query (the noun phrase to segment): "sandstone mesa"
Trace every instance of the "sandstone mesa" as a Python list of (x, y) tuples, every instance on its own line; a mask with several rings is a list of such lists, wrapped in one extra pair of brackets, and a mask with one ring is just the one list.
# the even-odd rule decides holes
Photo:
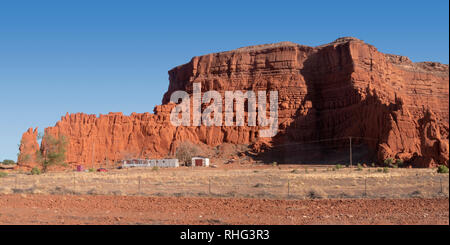
[[(52, 127), (46, 128), (44, 133), (55, 136), (64, 135), (69, 139), (66, 162), (70, 164), (82, 164), (99, 163), (106, 160), (117, 161), (127, 158), (147, 158), (164, 157), (174, 153), (179, 142), (188, 141), (208, 147), (218, 146), (224, 143), (239, 144), (248, 144), (257, 155), (275, 158), (279, 163), (314, 162), (305, 151), (294, 146), (298, 143), (330, 138), (355, 137), (354, 142), (365, 147), (368, 157), (380, 161), (387, 158), (400, 158), (416, 167), (429, 167), (441, 164), (449, 165), (449, 65), (432, 62), (413, 63), (407, 57), (381, 53), (375, 47), (355, 38), (345, 37), (325, 45), (310, 47), (288, 42), (247, 47), (225, 52), (209, 54), (192, 58), (189, 63), (176, 67), (169, 71), (169, 87), (162, 100), (162, 105), (155, 106), (154, 113), (132, 113), (129, 117), (117, 112), (98, 116), (79, 113), (66, 115)], [(220, 91), (250, 90), (279, 91), (279, 132), (272, 140), (258, 137), (259, 127), (213, 126), (185, 126), (175, 127), (170, 122), (170, 113), (175, 104), (169, 103), (170, 95), (179, 89), (192, 94), (193, 83), (201, 83), (202, 89)], [(34, 153), (39, 150), (45, 152), (45, 141), (39, 146), (37, 139), (37, 130), (30, 129), (22, 135), (18, 163), (22, 168), (35, 166)], [(348, 151), (348, 146), (340, 142), (330, 142), (323, 148), (332, 146), (342, 152)], [(328, 154), (318, 149), (318, 153)]]

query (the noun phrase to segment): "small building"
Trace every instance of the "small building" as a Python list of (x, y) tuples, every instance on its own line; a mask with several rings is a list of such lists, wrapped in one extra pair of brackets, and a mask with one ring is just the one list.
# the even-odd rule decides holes
[(203, 157), (193, 157), (192, 160), (192, 166), (199, 167), (208, 167), (210, 163), (209, 158)]
[(150, 167), (171, 168), (175, 168), (179, 167), (179, 163), (178, 159), (134, 159), (130, 160), (124, 160), (123, 163), (122, 167), (126, 168), (127, 167)]

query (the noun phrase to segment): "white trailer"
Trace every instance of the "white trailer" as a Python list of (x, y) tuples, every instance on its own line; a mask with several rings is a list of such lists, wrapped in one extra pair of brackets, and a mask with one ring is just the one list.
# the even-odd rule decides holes
[(134, 159), (132, 160), (124, 160), (122, 166), (123, 168), (132, 167), (151, 167), (170, 168), (175, 168), (179, 167), (179, 163), (178, 159)]

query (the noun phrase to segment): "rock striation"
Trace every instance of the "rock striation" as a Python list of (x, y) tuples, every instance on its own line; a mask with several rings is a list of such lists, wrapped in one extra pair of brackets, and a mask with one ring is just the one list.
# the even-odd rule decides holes
[[(355, 157), (369, 161), (382, 161), (387, 158), (401, 159), (417, 167), (429, 167), (449, 163), (449, 69), (448, 65), (432, 62), (413, 63), (407, 57), (381, 53), (373, 46), (355, 38), (345, 37), (325, 45), (310, 47), (289, 42), (240, 48), (235, 50), (195, 57), (188, 63), (169, 70), (169, 87), (162, 100), (162, 105), (155, 106), (154, 113), (134, 113), (129, 116), (118, 113), (97, 116), (80, 113), (66, 115), (53, 127), (45, 128), (45, 134), (68, 136), (67, 162), (71, 164), (81, 163), (88, 164), (132, 158), (163, 157), (174, 153), (178, 144), (183, 141), (210, 146), (217, 146), (224, 143), (249, 144), (257, 155), (282, 159), (277, 162), (314, 162), (318, 155), (299, 146), (307, 142), (323, 142), (315, 145), (314, 152), (322, 156), (330, 155), (328, 148), (345, 153), (348, 149), (347, 137), (353, 137), (353, 144), (362, 148), (355, 148)], [(175, 104), (170, 102), (170, 96), (174, 91), (182, 90), (192, 94), (194, 83), (201, 83), (202, 91), (215, 90), (224, 95), (224, 91), (279, 91), (279, 133), (270, 139), (258, 137), (258, 127), (241, 127), (171, 126), (170, 113)], [(29, 130), (23, 136), (20, 148), (21, 153), (36, 151), (35, 132)], [(358, 157), (358, 151), (365, 152)], [(41, 152), (46, 147), (42, 143)], [(26, 164), (19, 159), (19, 164)]]

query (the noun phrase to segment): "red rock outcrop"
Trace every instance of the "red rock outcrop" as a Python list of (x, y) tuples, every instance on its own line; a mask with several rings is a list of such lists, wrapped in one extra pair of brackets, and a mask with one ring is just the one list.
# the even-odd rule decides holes
[[(375, 47), (355, 38), (341, 38), (329, 44), (316, 47), (310, 47), (287, 42), (242, 48), (231, 51), (195, 57), (188, 63), (169, 70), (170, 83), (161, 105), (155, 107), (154, 113), (133, 114), (127, 117), (118, 112), (102, 115), (71, 114), (64, 117), (53, 127), (45, 128), (45, 134), (64, 135), (69, 138), (67, 162), (88, 164), (108, 160), (118, 160), (130, 157), (162, 157), (174, 152), (178, 142), (189, 140), (194, 143), (216, 146), (223, 143), (252, 144), (255, 151), (281, 158), (280, 162), (295, 162), (314, 161), (316, 154), (327, 155), (329, 149), (346, 152), (348, 148), (347, 137), (352, 136), (354, 144), (362, 147), (364, 154), (358, 157), (363, 160), (382, 160), (390, 157), (403, 159), (415, 166), (426, 167), (449, 163), (449, 119), (448, 114), (449, 70), (448, 65), (431, 62), (412, 63), (407, 57), (380, 53)], [(215, 90), (224, 95), (224, 91), (249, 90), (279, 91), (279, 133), (271, 139), (258, 137), (258, 127), (175, 127), (170, 124), (169, 116), (174, 104), (168, 102), (173, 91), (182, 90), (192, 94), (194, 83), (201, 83), (202, 91)], [(298, 148), (304, 142), (320, 142), (314, 152)]]
[(40, 149), (40, 147), (37, 141), (38, 135), (38, 129), (29, 128), (25, 133), (23, 133), (21, 141), (19, 148), (20, 153), (18, 157), (18, 161), (17, 161), (21, 167), (30, 168), (34, 167), (36, 164), (36, 154)]

